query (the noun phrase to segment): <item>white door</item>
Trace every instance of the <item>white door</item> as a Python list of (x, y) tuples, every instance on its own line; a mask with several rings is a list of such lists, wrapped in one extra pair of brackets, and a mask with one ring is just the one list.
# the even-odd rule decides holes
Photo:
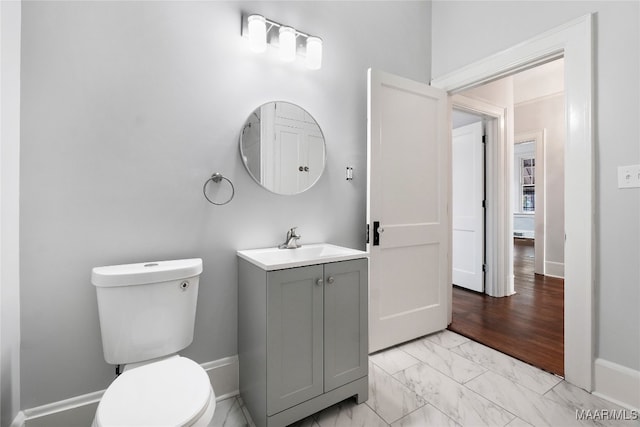
[(288, 103), (278, 102), (261, 107), (261, 182), (267, 187), (280, 194), (296, 194), (303, 190), (316, 181), (323, 170), (324, 150), (324, 140), (321, 132), (315, 120), (307, 113)]
[(483, 206), (484, 194), (484, 145), (482, 140), (483, 132), (482, 121), (454, 129), (452, 135), (452, 257), (452, 278), (453, 284), (479, 292), (484, 292), (484, 210)]
[(282, 194), (296, 194), (303, 184), (301, 180), (305, 178), (300, 170), (300, 162), (301, 152), (305, 143), (304, 135), (298, 129), (280, 124), (276, 121), (274, 128), (273, 155), (276, 161), (272, 166), (274, 176), (273, 187), (276, 192)]
[(375, 70), (369, 70), (368, 83), (368, 148), (369, 152), (367, 221), (370, 225), (369, 247), (370, 255), (370, 300), (369, 351), (372, 352), (446, 328), (447, 324), (449, 274), (450, 270), (449, 247), (449, 216), (447, 208), (450, 167), (448, 146), (447, 93), (424, 84)]

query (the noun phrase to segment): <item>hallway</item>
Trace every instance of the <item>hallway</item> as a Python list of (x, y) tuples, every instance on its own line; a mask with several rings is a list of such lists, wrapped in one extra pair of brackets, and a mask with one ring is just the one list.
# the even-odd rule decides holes
[(515, 239), (514, 254), (515, 295), (503, 298), (494, 298), (457, 287), (453, 287), (453, 319), (449, 329), (460, 334), (547, 371), (564, 377), (564, 280), (534, 274), (534, 247), (532, 242), (522, 239)]

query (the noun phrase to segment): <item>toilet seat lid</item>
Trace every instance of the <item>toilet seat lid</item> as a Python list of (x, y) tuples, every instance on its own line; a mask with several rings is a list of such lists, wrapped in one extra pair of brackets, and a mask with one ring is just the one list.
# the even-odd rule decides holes
[(211, 388), (208, 376), (202, 367), (190, 359), (177, 356), (128, 370), (116, 378), (106, 391), (99, 404), (96, 417), (99, 426), (183, 426), (188, 425), (205, 411), (210, 399)]

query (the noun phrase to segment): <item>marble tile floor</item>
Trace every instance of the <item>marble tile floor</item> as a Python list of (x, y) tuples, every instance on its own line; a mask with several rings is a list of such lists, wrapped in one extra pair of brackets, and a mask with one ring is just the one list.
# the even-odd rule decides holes
[[(295, 427), (371, 427), (382, 426), (401, 427), (444, 426), (613, 426), (640, 427), (640, 420), (612, 420), (593, 417), (578, 420), (577, 412), (587, 410), (592, 415), (604, 410), (624, 411), (621, 407), (597, 397), (567, 383), (560, 378), (449, 331), (447, 330), (371, 355), (369, 363), (369, 400), (358, 406), (353, 399), (348, 399), (296, 423)], [(254, 426), (239, 396), (219, 401), (210, 427)], [(635, 414), (628, 410), (617, 413), (632, 419)]]

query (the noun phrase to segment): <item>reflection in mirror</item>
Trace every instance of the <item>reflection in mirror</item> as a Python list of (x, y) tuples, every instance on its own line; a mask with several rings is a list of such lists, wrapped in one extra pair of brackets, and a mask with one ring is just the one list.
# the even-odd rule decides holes
[(268, 190), (278, 194), (291, 195), (303, 192), (315, 184), (322, 174), (325, 164), (325, 142), (321, 129), (313, 117), (301, 107), (287, 102), (278, 101), (264, 104), (252, 112), (243, 126), (240, 137), (240, 152), (247, 170), (254, 180)]

